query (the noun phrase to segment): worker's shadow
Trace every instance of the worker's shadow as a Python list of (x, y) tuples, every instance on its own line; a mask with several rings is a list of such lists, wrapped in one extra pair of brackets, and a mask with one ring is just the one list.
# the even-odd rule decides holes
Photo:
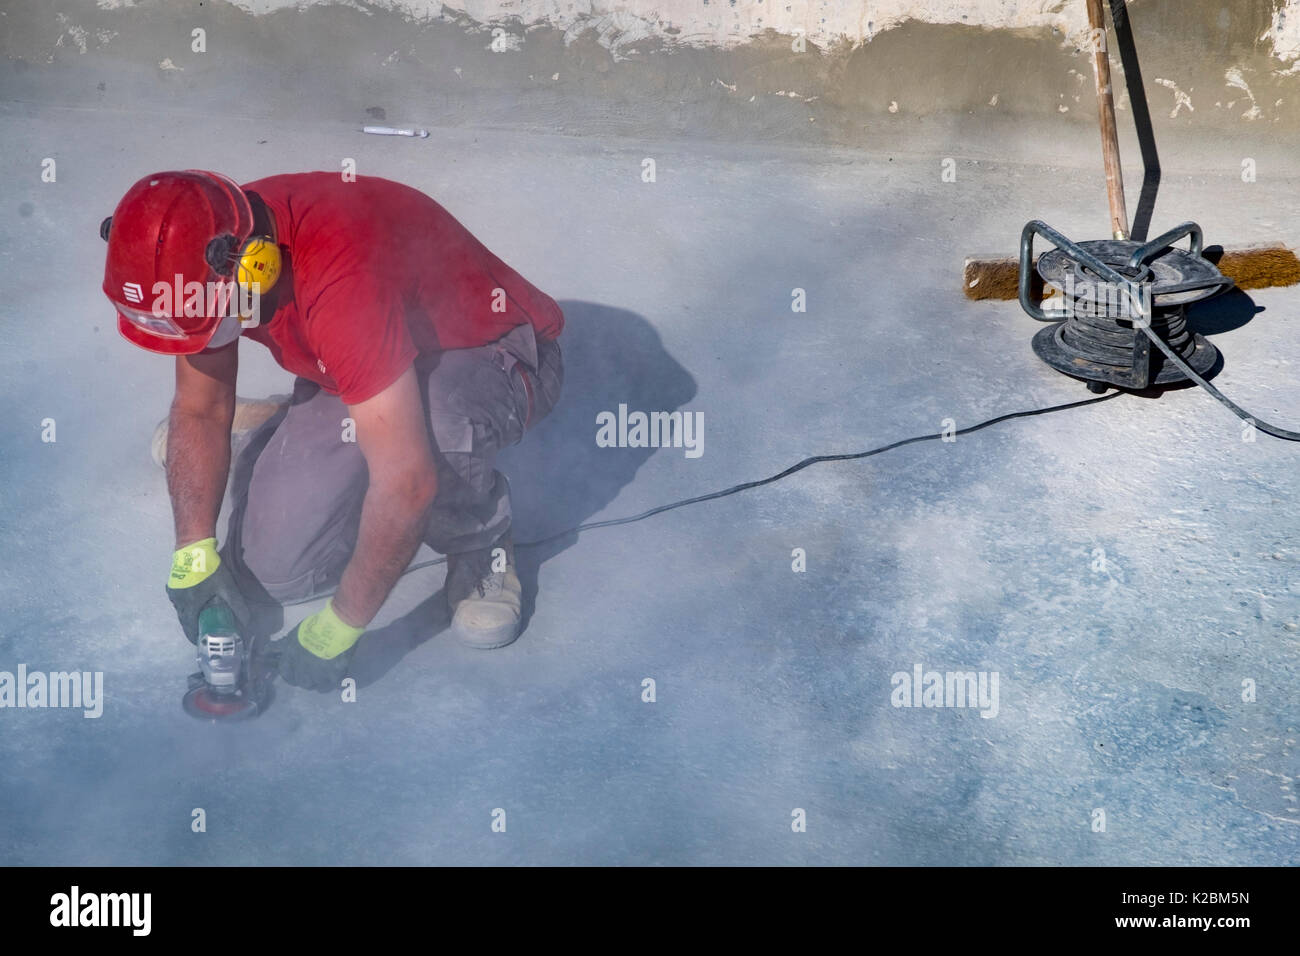
[[(606, 411), (618, 414), (620, 403), (632, 411), (675, 411), (694, 397), (698, 388), (691, 373), (666, 352), (654, 326), (633, 312), (588, 302), (561, 300), (566, 325), (560, 341), (565, 366), (561, 397), (549, 415), (530, 429), (519, 444), (502, 452), (497, 467), (510, 478), (516, 544), (544, 539), (583, 523), (610, 504), (657, 448), (599, 448), (596, 443), (598, 413)], [(357, 649), (351, 672), (360, 687), (378, 681), (411, 650), (447, 629), (449, 617), (441, 589), (402, 618), (367, 634)], [(523, 589), (523, 640), (529, 640), (527, 629), (537, 598), (540, 565), (577, 542), (577, 534), (569, 533), (536, 547), (517, 547), (516, 562)]]

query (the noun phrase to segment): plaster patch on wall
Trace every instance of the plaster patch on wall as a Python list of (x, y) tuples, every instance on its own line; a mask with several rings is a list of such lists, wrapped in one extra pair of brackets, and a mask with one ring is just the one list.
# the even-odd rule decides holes
[[(78, 53), (83, 55), (88, 52), (91, 36), (90, 31), (83, 27), (71, 23), (67, 15), (60, 13), (56, 15), (56, 20), (62, 30), (54, 44), (55, 49), (71, 45), (76, 47)], [(95, 44), (97, 48), (107, 45), (109, 41), (118, 35), (117, 31), (102, 29), (97, 29), (94, 34)], [(52, 54), (48, 59), (52, 61)]]
[[(1240, 69), (1234, 67), (1229, 69), (1225, 73), (1225, 82), (1231, 87), (1243, 90), (1250, 99), (1251, 108), (1242, 114), (1242, 119), (1253, 120), (1262, 117), (1262, 112), (1259, 108), (1254, 95), (1246, 82)], [(1230, 108), (1234, 103), (1229, 103)]]
[(70, 39), (72, 44), (76, 46), (80, 55), (87, 52), (89, 32), (85, 29), (75, 24), (70, 24), (68, 17), (61, 13), (57, 15), (57, 20), (63, 30), (55, 42), (55, 47), (63, 47), (66, 39)]
[(1163, 78), (1155, 78), (1156, 83), (1173, 91), (1175, 102), (1174, 107), (1170, 114), (1170, 118), (1176, 118), (1184, 107), (1190, 112), (1195, 112), (1194, 107), (1188, 94), (1181, 90), (1174, 81)]
[(1271, 26), (1261, 39), (1271, 39), (1275, 56), (1283, 62), (1292, 64), (1287, 70), (1278, 71), (1285, 75), (1300, 72), (1300, 0), (1287, 0), (1284, 4), (1274, 11)]
[(620, 11), (592, 18), (573, 22), (564, 31), (564, 44), (568, 46), (588, 31), (595, 30), (597, 43), (609, 50), (615, 61), (626, 59), (623, 51), (638, 42), (664, 35), (657, 26), (631, 13)]
[(1266, 36), (1273, 40), (1275, 55), (1286, 63), (1300, 59), (1300, 0), (1287, 0), (1284, 4), (1274, 12), (1271, 26)]

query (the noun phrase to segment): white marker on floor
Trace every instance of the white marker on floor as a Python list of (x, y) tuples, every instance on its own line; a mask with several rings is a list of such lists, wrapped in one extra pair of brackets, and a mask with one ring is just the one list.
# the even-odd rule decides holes
[(371, 134), (384, 135), (402, 136), (422, 138), (426, 138), (430, 135), (427, 130), (420, 128), (398, 128), (383, 126), (363, 126), (363, 132)]

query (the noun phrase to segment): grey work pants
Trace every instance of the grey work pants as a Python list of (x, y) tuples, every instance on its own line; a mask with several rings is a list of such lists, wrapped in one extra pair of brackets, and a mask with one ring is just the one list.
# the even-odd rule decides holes
[[(314, 383), (299, 377), (288, 412), (274, 416), (252, 437), (236, 468), (230, 522), (223, 554), (234, 560), (238, 573), (251, 574), (273, 600), (285, 603), (307, 600), (335, 588), (357, 542), (363, 500), (368, 484), (367, 467), (358, 443), (346, 439), (347, 406)], [(497, 452), (521, 440), (524, 433), (549, 412), (559, 397), (564, 372), (558, 342), (537, 342), (529, 325), (522, 325), (494, 344), (419, 357), (415, 364), (424, 399), (438, 475), (438, 490), (423, 541), (442, 554), (458, 554), (491, 546), (510, 529), (511, 511), (508, 482), (494, 467)]]

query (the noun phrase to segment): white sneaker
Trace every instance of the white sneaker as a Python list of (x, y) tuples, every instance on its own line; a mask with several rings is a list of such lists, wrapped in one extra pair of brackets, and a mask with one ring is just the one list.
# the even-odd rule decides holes
[[(452, 611), (451, 633), (461, 644), (480, 649), (491, 649), (505, 646), (516, 640), (520, 631), (522, 600), (522, 587), (516, 572), (512, 545), (508, 540), (481, 552), (449, 556), (446, 592)], [(492, 551), (503, 547), (506, 552), (507, 563), (504, 571), (491, 571)]]

